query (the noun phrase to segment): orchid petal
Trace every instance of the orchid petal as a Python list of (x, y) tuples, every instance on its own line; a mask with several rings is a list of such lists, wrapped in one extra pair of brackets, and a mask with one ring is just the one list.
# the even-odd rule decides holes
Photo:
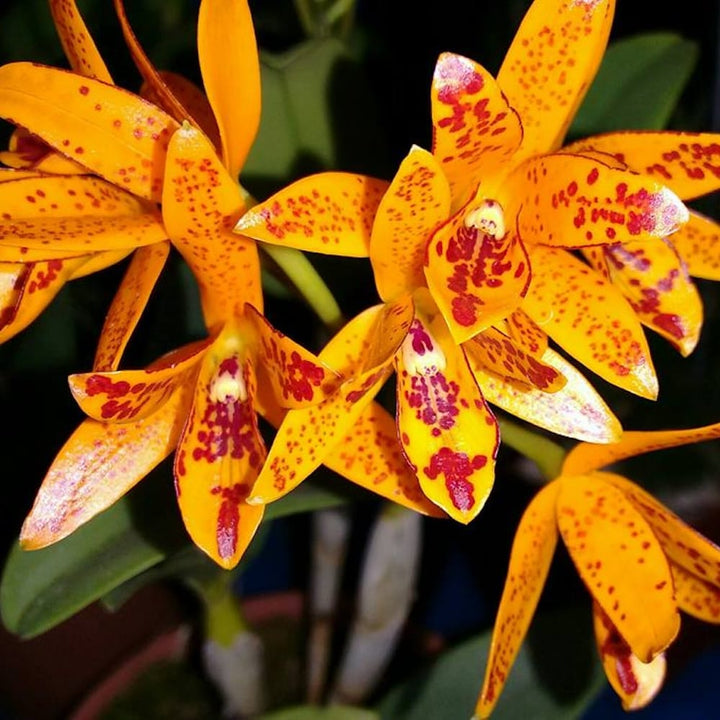
[(12, 182), (18, 180), (28, 179), (42, 177), (42, 173), (37, 171), (2, 167), (0, 170), (0, 184), (3, 184), (7, 182)]
[(240, 220), (234, 230), (256, 240), (313, 252), (351, 257), (368, 257), (373, 221), (382, 197), (388, 186), (386, 182), (365, 176), (336, 172), (327, 172), (306, 177), (293, 183), (250, 210)]
[(598, 68), (606, 47), (614, 13), (615, 0), (535, 0), (526, 14), (506, 55), (497, 77), (498, 84), (522, 120), (524, 134), (521, 152), (524, 156), (555, 150), (561, 144), (567, 130)]
[(674, 582), (676, 602), (679, 609), (696, 618), (714, 624), (720, 623), (720, 587), (706, 581), (679, 565), (672, 563), (670, 565)]
[(30, 325), (49, 304), (76, 270), (87, 261), (86, 256), (66, 259), (25, 264), (15, 263), (0, 263), (0, 343), (5, 342)]
[(686, 264), (690, 276), (712, 280), (720, 280), (720, 224), (696, 212), (690, 211), (690, 221), (682, 227), (668, 239)]
[(120, 498), (174, 450), (178, 439), (189, 403), (190, 394), (179, 391), (152, 416), (133, 423), (119, 424), (102, 423), (89, 419), (84, 421), (71, 436), (55, 459), (38, 493), (32, 510), (24, 524), (21, 533), (21, 544), (27, 549), (38, 549), (62, 539)]
[(565, 377), (555, 368), (524, 352), (507, 336), (493, 328), (489, 328), (463, 344), (471, 369), (478, 367), (486, 371), (504, 378), (511, 383), (519, 384), (519, 389), (529, 389), (533, 387), (547, 393), (553, 393), (563, 388), (566, 383)]
[(448, 218), (450, 210), (450, 191), (446, 177), (437, 162), (431, 154), (419, 147), (414, 147), (401, 164), (390, 186), (380, 202), (372, 229), (370, 244), (370, 258), (379, 295), (384, 301), (390, 301), (425, 284), (423, 266), (429, 238), (435, 228)]
[(78, 279), (105, 269), (121, 261), (134, 251), (131, 249), (124, 249), (120, 250), (113, 250), (94, 253), (89, 255), (85, 255), (86, 261), (73, 271), (70, 277), (71, 280)]
[(82, 165), (60, 154), (40, 139), (23, 128), (16, 128), (12, 133), (9, 144), (9, 151), (0, 151), (0, 162), (12, 168), (32, 170), (33, 171), (59, 175), (87, 174), (88, 170)]
[(316, 469), (350, 432), (357, 419), (371, 401), (392, 372), (392, 360), (406, 335), (413, 316), (413, 306), (408, 297), (394, 305), (379, 305), (368, 309), (352, 320), (334, 337), (319, 356), (321, 361), (349, 378), (336, 393), (318, 405), (288, 411), (279, 428), (265, 464), (254, 486), (250, 503), (266, 503), (278, 499), (301, 483), (312, 471)]
[(489, 717), (499, 697), (527, 631), (547, 577), (556, 546), (558, 535), (555, 509), (559, 486), (557, 481), (549, 484), (539, 491), (527, 507), (518, 526), (512, 548), (507, 575), (494, 626), (483, 686), (476, 708), (476, 716), (484, 719)]
[(69, 385), (74, 398), (81, 408), (89, 417), (103, 422), (126, 423), (139, 421), (154, 413), (168, 401), (178, 388), (187, 385), (196, 372), (198, 365), (207, 349), (209, 340), (189, 344), (183, 348), (165, 356), (148, 369), (76, 374), (69, 376)]
[(681, 430), (653, 431), (628, 431), (615, 443), (601, 447), (593, 445), (579, 444), (567, 454), (563, 467), (563, 473), (575, 474), (589, 472), (644, 453), (720, 438), (720, 422), (705, 426)]
[(112, 78), (91, 36), (74, 0), (49, 0), (50, 9), (55, 27), (58, 33), (63, 49), (72, 69), (77, 73), (86, 77), (94, 78), (112, 84)]
[(457, 343), (463, 342), (509, 315), (520, 305), (530, 283), (530, 266), (525, 248), (513, 226), (504, 230), (486, 232), (473, 221), (477, 211), (471, 202), (446, 223), (436, 230), (429, 243), (425, 271), (428, 287), (441, 310)]
[(528, 354), (540, 359), (545, 352), (548, 346), (548, 339), (547, 334), (540, 329), (522, 310), (518, 309), (507, 317), (507, 333), (516, 346)]
[[(703, 315), (702, 302), (697, 289), (689, 277), (686, 266), (670, 243), (663, 239), (659, 238), (644, 241), (605, 246), (602, 251), (609, 279), (621, 290), (642, 323), (673, 343), (683, 356), (690, 355), (699, 339)], [(591, 265), (596, 266), (590, 257)]]
[(169, 242), (165, 242), (138, 249), (131, 260), (105, 319), (96, 351), (93, 367), (94, 372), (108, 372), (117, 370), (122, 355), (133, 331), (136, 327), (168, 257), (169, 251)]
[(431, 96), (433, 127), (433, 154), (441, 164), (450, 184), (453, 206), (457, 208), (469, 200), (469, 192), (480, 184), (481, 192), (487, 182), (492, 182), (509, 161), (520, 145), (523, 131), (517, 113), (511, 108), (496, 81), (484, 68), (470, 59), (450, 53), (442, 53), (437, 62), (434, 73)]
[(679, 131), (626, 131), (597, 135), (575, 142), (562, 150), (572, 152), (599, 151), (613, 155), (632, 170), (652, 177), (672, 190), (683, 200), (689, 200), (720, 189), (720, 134), (683, 132)]
[(241, 316), (246, 302), (262, 310), (262, 296), (259, 261), (256, 244), (230, 230), (245, 209), (240, 188), (220, 162), (210, 142), (198, 129), (186, 124), (171, 139), (168, 149), (168, 159), (162, 205), (163, 217), (170, 238), (192, 268), (200, 286), (201, 299), (207, 326), (211, 328), (221, 325), (230, 318)]
[(141, 197), (155, 201), (160, 200), (167, 143), (170, 135), (177, 126), (176, 122), (158, 108), (128, 92), (90, 78), (84, 78), (63, 70), (20, 62), (0, 66), (0, 105), (2, 116), (28, 129), (57, 150), (120, 187)]
[(684, 522), (676, 515), (639, 486), (620, 476), (603, 473), (611, 484), (624, 494), (644, 517), (658, 539), (664, 553), (671, 562), (683, 568), (706, 582), (720, 588), (720, 548)]
[(407, 460), (418, 477), (424, 494), (457, 521), (467, 523), (477, 516), (487, 500), (493, 484), (495, 459), (499, 443), (498, 427), (469, 369), (462, 350), (455, 345), (440, 315), (432, 325), (418, 317), (414, 320), (409, 333), (395, 359), (397, 378), (397, 418), (398, 432)]
[(553, 154), (530, 159), (524, 163), (508, 177), (499, 190), (496, 198), (505, 209), (519, 207), (518, 230), (523, 242), (571, 248), (664, 237), (674, 232), (689, 219), (688, 209), (670, 189), (648, 177), (613, 168), (581, 155)]
[(259, 429), (253, 401), (257, 389), (251, 359), (238, 354), (233, 335), (229, 333), (218, 338), (205, 356), (197, 382), (193, 404), (179, 443), (174, 467), (179, 506), (187, 529), (195, 544), (224, 568), (232, 568), (237, 564), (252, 538), (263, 516), (264, 508), (248, 506), (245, 502), (267, 454)]
[(446, 516), (443, 512), (423, 494), (417, 478), (412, 472), (405, 459), (397, 435), (395, 419), (376, 401), (366, 406), (353, 425), (346, 438), (324, 460), (325, 465), (340, 475), (385, 498), (423, 514), (434, 516)]
[(261, 104), (260, 71), (257, 47), (251, 14), (246, 0), (202, 0), (199, 13), (197, 39), (200, 67), (205, 89), (219, 127), (223, 150), (223, 160), (232, 178), (236, 180), (244, 163), (259, 127)]
[(609, 682), (622, 701), (623, 710), (629, 711), (643, 708), (654, 698), (661, 688), (665, 677), (666, 667), (665, 653), (660, 653), (648, 663), (642, 663), (632, 652), (629, 646), (622, 638), (607, 616), (595, 602), (593, 608), (593, 618), (596, 641), (604, 670)]
[(554, 368), (566, 378), (566, 385), (561, 389), (551, 394), (531, 387), (524, 389), (499, 377), (473, 362), (472, 354), (467, 353), (471, 369), (488, 402), (528, 422), (557, 434), (593, 443), (612, 443), (620, 438), (622, 431), (620, 423), (601, 397), (581, 373), (555, 352), (548, 348), (542, 357), (543, 362)]
[(674, 599), (672, 579), (665, 553), (648, 522), (625, 494), (614, 486), (606, 473), (596, 473), (592, 475), (563, 476), (557, 504), (558, 525), (564, 542), (581, 578), (596, 601), (641, 662), (648, 662), (668, 647), (677, 634), (680, 621)]
[(259, 383), (263, 385), (269, 384), (279, 405), (285, 408), (294, 408), (317, 404), (331, 395), (339, 387), (341, 380), (340, 376), (307, 350), (277, 330), (257, 311), (249, 304), (246, 308), (246, 315), (258, 336), (258, 341), (255, 353)]
[(653, 399), (657, 394), (657, 381), (648, 346), (640, 324), (629, 304), (617, 289), (589, 267), (562, 249), (533, 246), (530, 251), (533, 278), (522, 308), (539, 327), (580, 362), (608, 381), (640, 396)]

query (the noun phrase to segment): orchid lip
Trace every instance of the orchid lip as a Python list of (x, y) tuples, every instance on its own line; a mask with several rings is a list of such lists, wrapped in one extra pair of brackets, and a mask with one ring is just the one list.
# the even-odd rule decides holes
[(247, 400), (248, 396), (247, 388), (241, 374), (234, 374), (227, 371), (222, 371), (213, 378), (210, 390), (210, 396), (213, 402), (225, 403), (229, 401), (234, 402), (238, 401), (243, 402)]
[(445, 371), (447, 363), (446, 358), (435, 339), (430, 333), (428, 329), (424, 327), (422, 331), (424, 340), (421, 350), (416, 349), (416, 339), (412, 331), (407, 335), (402, 344), (401, 349), (404, 368), (411, 374), (425, 376)]
[(475, 228), (484, 234), (499, 240), (503, 238), (507, 232), (506, 227), (503, 208), (497, 200), (485, 199), (475, 208), (468, 213), (464, 221), (465, 226), (469, 228)]

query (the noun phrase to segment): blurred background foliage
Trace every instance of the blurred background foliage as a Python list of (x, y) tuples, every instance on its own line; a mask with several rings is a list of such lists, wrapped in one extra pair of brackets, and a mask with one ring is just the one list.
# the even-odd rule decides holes
[[(412, 144), (430, 147), (429, 89), (434, 63), (440, 51), (451, 51), (470, 56), (495, 73), (530, 0), (460, 0), (426, 4), (401, 0), (358, 0), (351, 27), (313, 22), (312, 12), (323, 6), (323, 0), (250, 0), (263, 59), (264, 110), (260, 135), (241, 179), (259, 199), (307, 172), (332, 168), (390, 178)], [(81, 416), (67, 390), (66, 375), (89, 369), (105, 312), (125, 266), (121, 265), (67, 285), (49, 309), (29, 329), (0, 348), (0, 405), (6, 414), (0, 439), (3, 492), (1, 534), (3, 556), (10, 550), (48, 465)], [(661, 33), (653, 38), (618, 51), (599, 96), (590, 96), (572, 132), (580, 134), (633, 125), (653, 97), (666, 93), (652, 122), (678, 129), (720, 131), (718, 68), (720, 6), (707, 0), (660, 4), (646, 0), (619, 0), (611, 41), (626, 41), (639, 33)], [(500, 451), (496, 487), (481, 516), (468, 527), (435, 521), (426, 522), (424, 557), (413, 620), (450, 643), (489, 627), (501, 591), (512, 537), (518, 520), (539, 480), (532, 468), (508, 448)], [(720, 421), (720, 295), (713, 282), (697, 281), (705, 302), (705, 327), (697, 351), (685, 360), (657, 337), (649, 337), (662, 387), (656, 404), (624, 394), (596, 379), (596, 386), (628, 429), (654, 429), (697, 425)], [(624, 469), (710, 537), (720, 541), (720, 443), (707, 443), (629, 461)], [(156, 289), (144, 319), (126, 354), (125, 367), (136, 367), (203, 333), (195, 288), (184, 267), (174, 258)], [(158, 67), (176, 70), (199, 82), (194, 40), (197, 3), (193, 0), (146, 0), (126, 3), (129, 18), (146, 51)], [(169, 466), (164, 466), (130, 495), (127, 508), (149, 549), (146, 566), (129, 565), (124, 580), (184, 546), (184, 537), (174, 501)], [(29, 60), (56, 65), (66, 65), (44, 0), (6, 0), (0, 9), (0, 61)], [(140, 79), (129, 58), (109, 0), (88, 0), (78, 3), (118, 85), (138, 89)], [(349, 318), (377, 300), (367, 261), (312, 257)], [(276, 326), (315, 350), (328, 338), (309, 310), (269, 274), (267, 314)], [(375, 500), (321, 471), (314, 485), (327, 504), (352, 498), (360, 518), (351, 549), (350, 565), (359, 558)], [(561, 548), (541, 604), (548, 610), (587, 606), (588, 600)], [(300, 541), (283, 581), (304, 589), (307, 575), (308, 517), (293, 514), (283, 532)], [(720, 640), (716, 629), (698, 629), (688, 620), (687, 629), (671, 652), (670, 673), (679, 672), (698, 649)], [(406, 676), (413, 649), (401, 647), (383, 688)], [(73, 585), (58, 588), (51, 577), (27, 592), (40, 597), (72, 595)], [(473, 645), (471, 666), (473, 694), (480, 685), (479, 649)], [(556, 635), (591, 637), (587, 621), (579, 631), (559, 622)], [(404, 716), (397, 705), (387, 719), (436, 717), (416, 708)], [(720, 204), (712, 196), (697, 208), (718, 219)], [(627, 85), (614, 85), (614, 78), (624, 70)], [(627, 68), (637, 67), (637, 78), (628, 77)], [(467, 674), (467, 660), (457, 661)]]

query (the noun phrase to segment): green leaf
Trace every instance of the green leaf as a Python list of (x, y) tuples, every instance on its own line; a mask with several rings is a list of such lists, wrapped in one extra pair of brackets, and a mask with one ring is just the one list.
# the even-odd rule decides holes
[[(594, 644), (589, 608), (574, 610), (552, 613), (537, 617), (509, 675), (509, 679), (493, 714), (493, 720), (514, 720), (525, 717), (535, 720), (573, 720), (582, 714), (603, 684), (603, 677)], [(390, 691), (379, 705), (381, 720), (426, 720), (431, 717), (446, 720), (468, 720), (472, 715), (482, 683), (484, 668), (490, 644), (490, 631), (445, 652), (436, 663), (416, 677)]]
[(697, 44), (672, 33), (648, 33), (621, 40), (610, 45), (597, 75), (576, 117), (571, 130), (572, 136), (585, 136), (607, 131), (636, 129), (657, 130), (666, 127), (697, 62), (699, 52)]
[(154, 483), (148, 477), (140, 486), (62, 541), (41, 550), (23, 551), (17, 543), (9, 554), (0, 583), (0, 615), (6, 628), (24, 638), (34, 637), (70, 617), (120, 584), (159, 562), (173, 549), (184, 543), (183, 531), (176, 513), (167, 512), (168, 502), (175, 503), (167, 483)]
[(334, 706), (328, 707), (304, 706), (288, 709), (261, 716), (258, 720), (380, 720), (379, 715), (372, 711), (353, 707)]

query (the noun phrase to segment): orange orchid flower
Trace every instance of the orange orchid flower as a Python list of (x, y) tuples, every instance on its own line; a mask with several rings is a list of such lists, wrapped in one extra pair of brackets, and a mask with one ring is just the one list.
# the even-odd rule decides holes
[[(323, 350), (319, 357), (347, 379), (337, 394), (317, 405), (289, 411), (279, 429), (266, 464), (255, 483), (249, 502), (269, 503), (297, 486), (341, 440), (346, 453), (362, 452), (364, 437), (352, 439), (354, 422), (394, 370), (397, 378), (397, 438), (411, 471), (417, 476), (425, 496), (452, 517), (467, 524), (482, 508), (493, 485), (495, 457), (499, 442), (498, 426), (485, 398), (539, 425), (570, 436), (600, 442), (611, 442), (620, 432), (619, 423), (583, 377), (543, 343), (544, 337), (521, 311), (513, 313), (501, 329), (491, 327), (458, 346), (449, 327), (426, 284), (423, 269), (428, 235), (449, 213), (452, 189), (433, 155), (416, 146), (406, 158), (379, 205), (371, 231), (369, 255), (382, 305), (373, 306), (349, 322)], [(328, 179), (323, 175), (301, 181), (241, 218), (238, 229), (252, 223), (251, 233), (267, 232), (279, 238), (302, 233), (290, 208), (303, 206), (305, 188), (317, 188)]]
[(549, 570), (559, 535), (562, 539), (580, 576), (593, 598), (595, 634), (602, 663), (608, 678), (626, 709), (637, 709), (651, 700), (662, 684), (665, 668), (664, 653), (679, 631), (679, 610), (710, 623), (720, 623), (720, 548), (691, 528), (644, 490), (622, 476), (599, 469), (611, 463), (651, 451), (693, 443), (720, 437), (720, 423), (692, 429), (651, 432), (626, 432), (618, 443), (603, 446), (581, 443), (566, 456), (561, 475), (543, 488), (532, 500), (519, 523), (512, 549), (507, 578), (496, 618), (484, 682), (476, 710), (477, 718), (487, 718), (494, 708), (528, 628)]

